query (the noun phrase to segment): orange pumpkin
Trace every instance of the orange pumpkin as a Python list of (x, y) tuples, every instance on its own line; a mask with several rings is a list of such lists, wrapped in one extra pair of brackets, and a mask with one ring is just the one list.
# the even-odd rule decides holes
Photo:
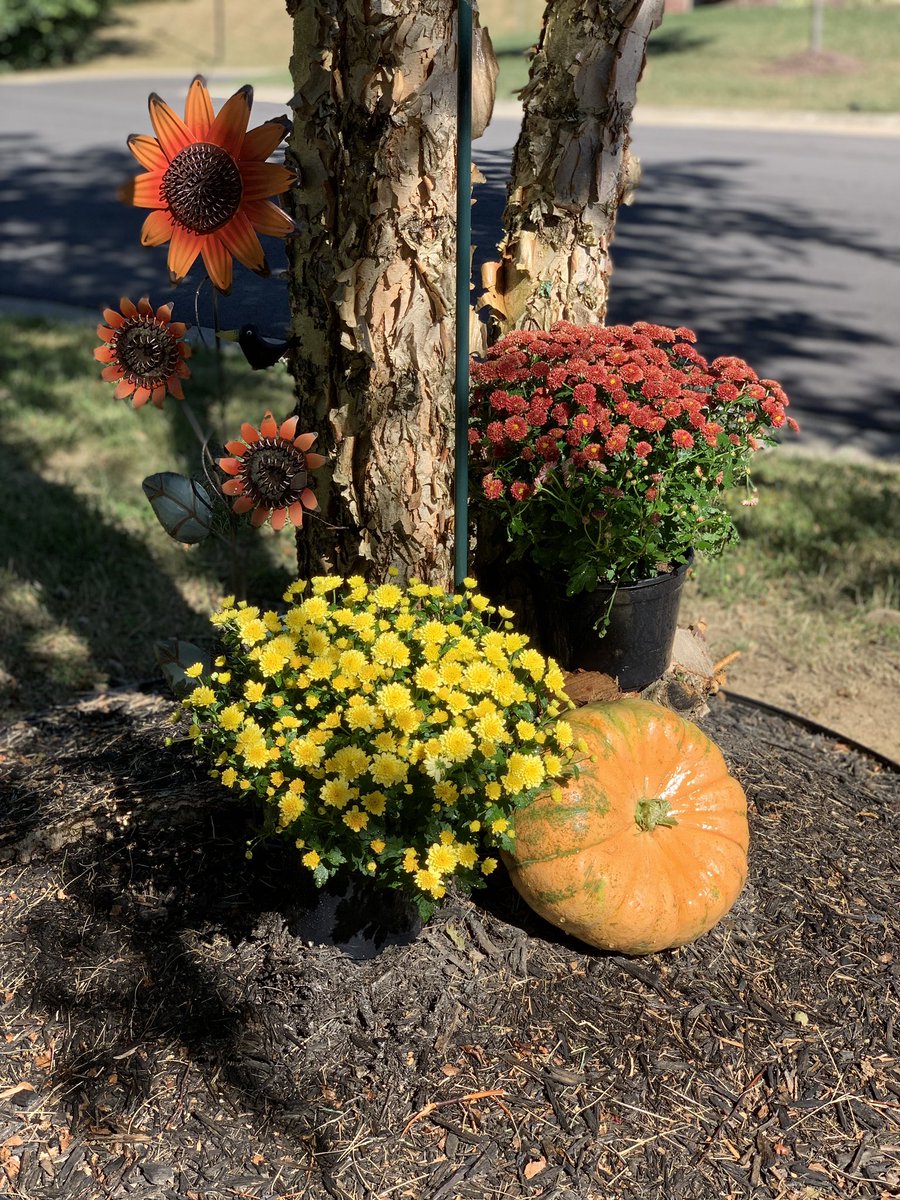
[(635, 955), (686, 944), (711, 929), (734, 904), (746, 880), (749, 835), (744, 791), (729, 772), (720, 750), (698, 727), (659, 705), (634, 698), (586, 706), (569, 717), (576, 739), (583, 738), (588, 748), (578, 776), (570, 779), (560, 794), (544, 793), (515, 814), (515, 852), (504, 856), (516, 889), (538, 915), (595, 947)]

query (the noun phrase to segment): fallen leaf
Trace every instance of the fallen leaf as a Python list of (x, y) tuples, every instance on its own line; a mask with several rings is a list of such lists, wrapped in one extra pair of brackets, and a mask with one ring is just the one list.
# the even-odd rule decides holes
[(526, 1164), (523, 1170), (524, 1178), (530, 1180), (539, 1174), (547, 1165), (547, 1161), (545, 1157), (541, 1157), (536, 1160), (533, 1160)]

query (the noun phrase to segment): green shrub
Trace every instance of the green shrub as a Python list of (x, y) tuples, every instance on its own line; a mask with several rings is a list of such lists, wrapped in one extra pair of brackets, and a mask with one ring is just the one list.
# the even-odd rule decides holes
[(80, 61), (89, 56), (93, 49), (93, 34), (105, 19), (111, 7), (112, 0), (0, 0), (0, 61), (5, 69), (21, 69), (50, 66)]

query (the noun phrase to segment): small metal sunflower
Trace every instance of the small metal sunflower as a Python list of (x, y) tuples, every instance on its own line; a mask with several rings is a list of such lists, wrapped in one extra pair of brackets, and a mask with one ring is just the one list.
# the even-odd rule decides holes
[(242, 441), (231, 441), (225, 444), (231, 456), (218, 459), (219, 468), (231, 477), (222, 483), (222, 492), (234, 498), (233, 510), (236, 514), (251, 512), (251, 523), (258, 528), (270, 518), (273, 529), (280, 530), (288, 519), (296, 527), (302, 526), (304, 508), (314, 510), (319, 506), (315, 494), (308, 485), (309, 473), (325, 463), (324, 455), (309, 452), (318, 435), (314, 433), (296, 434), (298, 417), (290, 417), (279, 426), (271, 413), (267, 412), (258, 430), (248, 422), (241, 426)]
[(118, 382), (114, 394), (117, 399), (132, 398), (133, 407), (138, 408), (150, 401), (161, 409), (167, 392), (178, 399), (184, 400), (181, 379), (190, 378), (190, 371), (184, 360), (190, 356), (191, 348), (182, 341), (187, 328), (185, 324), (171, 321), (171, 305), (163, 305), (155, 311), (145, 296), (136, 305), (126, 297), (120, 299), (120, 311), (111, 308), (103, 309), (105, 324), (98, 325), (97, 333), (103, 344), (94, 350), (94, 358), (105, 365), (101, 373), (103, 380)]

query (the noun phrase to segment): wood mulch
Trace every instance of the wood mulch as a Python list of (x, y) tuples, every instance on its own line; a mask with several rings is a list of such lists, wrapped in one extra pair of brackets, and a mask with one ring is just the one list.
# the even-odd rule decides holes
[(750, 882), (731, 915), (694, 946), (637, 960), (588, 951), (532, 917), (502, 878), (473, 901), (452, 899), (414, 940), (362, 958), (300, 936), (305, 894), (289, 864), (274, 850), (247, 860), (240, 814), (179, 746), (165, 746), (169, 703), (153, 694), (125, 693), (46, 712), (0, 733), (0, 772), (5, 780), (0, 860), (0, 1194), (31, 1198), (172, 1200), (403, 1197), (438, 1200), (540, 1197), (547, 1199), (888, 1197), (900, 1186), (898, 827), (900, 777), (884, 764), (772, 713), (714, 699), (706, 725), (749, 793), (752, 836)]

